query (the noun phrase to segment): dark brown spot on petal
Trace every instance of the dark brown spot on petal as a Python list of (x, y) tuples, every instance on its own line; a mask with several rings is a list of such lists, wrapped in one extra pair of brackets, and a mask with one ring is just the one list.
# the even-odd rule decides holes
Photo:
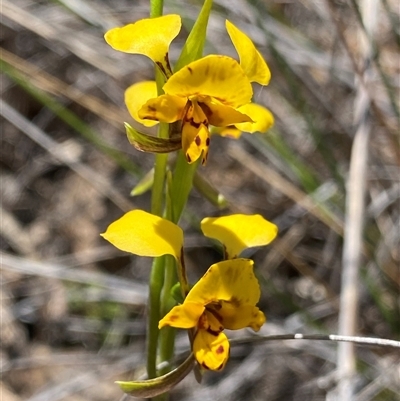
[(209, 370), (211, 369), (204, 363), (206, 362), (202, 362), (201, 365), (204, 369)]
[(189, 163), (191, 163), (192, 160), (191, 159), (189, 155), (187, 154), (186, 153), (186, 158)]
[(241, 303), (241, 301), (234, 296), (233, 295), (229, 301), (232, 305), (233, 304), (236, 308), (240, 307)]
[(189, 124), (197, 129), (201, 126), (202, 123), (200, 122), (201, 123), (196, 123), (192, 117), (188, 122), (189, 122)]
[(160, 69), (164, 75), (165, 76), (167, 77), (167, 74), (163, 64), (160, 62), (156, 62), (157, 65)]
[(196, 145), (199, 147), (201, 144), (201, 139), (198, 134), (197, 136), (196, 134), (195, 141)]
[(210, 139), (211, 138), (207, 137), (206, 142), (206, 146), (209, 146), (210, 144)]
[(148, 109), (148, 110), (152, 112), (156, 112), (157, 110), (157, 108), (153, 106), (150, 106), (149, 104)]
[(221, 325), (217, 331), (212, 330), (210, 327), (206, 328), (206, 331), (210, 334), (216, 337), (218, 336), (223, 329), (223, 328)]
[(215, 352), (218, 354), (220, 354), (224, 352), (224, 348), (223, 345), (220, 345), (216, 350)]
[(207, 116), (208, 120), (213, 113), (209, 106), (207, 104), (200, 102), (199, 101), (199, 105), (202, 109), (204, 113)]
[(192, 73), (193, 75), (193, 71), (191, 67), (187, 67), (187, 68), (191, 75)]

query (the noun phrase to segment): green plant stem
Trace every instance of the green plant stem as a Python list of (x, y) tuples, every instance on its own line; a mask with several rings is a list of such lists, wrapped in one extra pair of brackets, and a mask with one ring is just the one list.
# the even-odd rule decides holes
[[(170, 256), (167, 256), (164, 271), (164, 283), (161, 298), (161, 316), (165, 316), (171, 309), (175, 303), (171, 295), (171, 290), (176, 281), (176, 262), (174, 258)], [(160, 359), (162, 362), (171, 360), (174, 354), (174, 346), (176, 329), (172, 327), (164, 327), (160, 332)], [(160, 375), (166, 374), (171, 370), (169, 365), (160, 370)]]
[(163, 15), (163, 0), (150, 0), (150, 17), (153, 18)]
[(201, 158), (193, 164), (188, 164), (186, 159), (182, 151), (179, 152), (176, 165), (171, 184), (170, 192), (172, 211), (171, 221), (177, 225), (187, 201), (188, 197), (193, 185), (193, 178), (197, 167)]
[(157, 362), (157, 348), (159, 331), (158, 328), (158, 323), (160, 319), (160, 296), (164, 281), (164, 257), (154, 258), (150, 275), (149, 286), (149, 294), (148, 307), (149, 311), (148, 315), (147, 334), (147, 373), (149, 379), (155, 378), (157, 374), (156, 366)]

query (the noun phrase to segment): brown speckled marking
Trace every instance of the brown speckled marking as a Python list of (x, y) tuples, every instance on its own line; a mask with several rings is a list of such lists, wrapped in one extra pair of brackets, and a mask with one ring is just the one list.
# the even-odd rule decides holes
[(242, 302), (235, 297), (233, 296), (228, 302), (232, 304), (237, 308), (241, 306)]
[(216, 350), (215, 352), (218, 354), (220, 354), (224, 352), (224, 348), (221, 344)]
[(199, 147), (201, 144), (201, 139), (198, 134), (197, 136), (196, 134), (195, 141), (196, 145)]
[(211, 138), (207, 137), (206, 142), (206, 143), (207, 148), (210, 144), (210, 139)]
[(157, 108), (153, 106), (149, 106), (151, 105), (147, 106), (149, 111), (154, 112), (158, 111), (157, 110)]
[(206, 362), (202, 362), (201, 365), (204, 369), (209, 370), (211, 369), (204, 363)]
[(193, 74), (193, 69), (191, 67), (187, 67), (188, 70), (190, 74)]
[(212, 330), (209, 326), (206, 330), (208, 333), (216, 337), (219, 335), (222, 330), (218, 331), (216, 331)]
[(209, 106), (206, 104), (202, 102), (199, 102), (199, 105), (208, 119), (213, 115), (213, 113)]
[(192, 160), (191, 159), (189, 155), (187, 154), (186, 153), (186, 158), (189, 163), (191, 163)]
[(190, 118), (188, 121), (190, 125), (196, 128), (197, 130), (200, 127), (201, 123), (200, 121), (200, 123), (196, 123), (193, 118)]
[(157, 65), (165, 76), (167, 76), (167, 73), (165, 69), (163, 64), (160, 62), (156, 62)]

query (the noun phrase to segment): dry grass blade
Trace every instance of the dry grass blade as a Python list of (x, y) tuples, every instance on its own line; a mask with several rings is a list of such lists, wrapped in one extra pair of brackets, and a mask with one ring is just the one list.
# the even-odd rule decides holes
[(54, 157), (64, 163), (83, 178), (98, 191), (103, 194), (115, 203), (119, 207), (123, 210), (127, 211), (133, 209), (133, 204), (118, 192), (108, 180), (89, 167), (80, 162), (76, 158), (73, 154), (71, 155), (63, 145), (57, 143), (36, 126), (26, 119), (14, 109), (2, 100), (0, 100), (0, 114), (50, 153)]
[(56, 40), (78, 57), (102, 71), (106, 72), (109, 76), (118, 77), (121, 75), (119, 70), (110, 62), (98, 53), (95, 48), (99, 46), (107, 46), (100, 42), (99, 38), (95, 38), (97, 42), (96, 46), (90, 45), (83, 40), (83, 34), (75, 35), (73, 31), (69, 30), (64, 32), (60, 26), (54, 26), (50, 23), (32, 14), (8, 0), (2, 0), (1, 13), (4, 16), (48, 40), (52, 41)]
[(300, 190), (294, 185), (278, 173), (262, 163), (257, 161), (248, 153), (239, 146), (231, 145), (228, 150), (229, 155), (243, 165), (247, 169), (282, 193), (302, 207), (333, 230), (340, 235), (342, 235), (343, 223), (335, 216), (331, 213), (328, 214), (326, 209), (321, 209), (321, 206), (305, 193)]
[(122, 121), (126, 121), (130, 118), (127, 112), (111, 104), (107, 104), (100, 99), (82, 92), (78, 89), (65, 83), (12, 53), (4, 49), (0, 48), (0, 58), (20, 72), (24, 74), (29, 81), (38, 88), (57, 96), (62, 96), (68, 98), (84, 107), (101, 118), (107, 121), (115, 127), (124, 131)]
[[(354, 108), (354, 112), (356, 131), (352, 147), (349, 177), (347, 185), (346, 214), (343, 251), (342, 258), (342, 285), (340, 299), (339, 328), (339, 335), (355, 335), (358, 327), (359, 279), (359, 271), (362, 253), (365, 202), (369, 140), (371, 129), (368, 116), (370, 104), (370, 98), (366, 90), (365, 85), (369, 75), (369, 68), (364, 73), (362, 79), (364, 83), (359, 82)], [(352, 401), (355, 390), (356, 358), (353, 344), (340, 344), (338, 351), (338, 373), (339, 377), (338, 394), (339, 399), (345, 401)], [(365, 23), (371, 33), (375, 29), (378, 1), (374, 0), (364, 0), (361, 4)], [(368, 65), (368, 61), (372, 56), (371, 49), (368, 42), (360, 42), (360, 47), (365, 64)]]
[(98, 272), (93, 272), (75, 269), (68, 269), (63, 266), (50, 263), (40, 262), (16, 257), (5, 253), (1, 253), (2, 269), (29, 275), (53, 278), (102, 287), (112, 291), (116, 291), (124, 294), (127, 303), (135, 305), (141, 305), (145, 304), (147, 297), (147, 291), (146, 286), (136, 283), (128, 282), (124, 279)]

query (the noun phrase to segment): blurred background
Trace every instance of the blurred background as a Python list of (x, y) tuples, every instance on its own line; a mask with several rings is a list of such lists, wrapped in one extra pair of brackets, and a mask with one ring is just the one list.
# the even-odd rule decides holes
[[(150, 193), (131, 198), (130, 192), (152, 167), (155, 156), (135, 151), (125, 137), (123, 121), (134, 123), (123, 105), (123, 90), (136, 81), (153, 78), (153, 64), (144, 57), (115, 52), (102, 39), (106, 30), (149, 16), (149, 3), (143, 0), (2, 0), (1, 11), (1, 260), (1, 401), (101, 401), (120, 400), (123, 394), (113, 382), (118, 379), (129, 380), (144, 374), (147, 283), (152, 260), (128, 255), (112, 247), (99, 236), (111, 222), (132, 208), (150, 209)], [(272, 110), (277, 124), (266, 134), (243, 135), (239, 141), (213, 136), (208, 164), (200, 170), (182, 222), (185, 231), (186, 261), (193, 283), (220, 257), (216, 246), (200, 234), (199, 223), (203, 217), (232, 213), (259, 213), (279, 226), (279, 237), (273, 244), (252, 253), (262, 289), (260, 306), (269, 319), (260, 334), (309, 333), (338, 333), (342, 273), (348, 264), (358, 267), (358, 313), (353, 319), (358, 335), (399, 339), (400, 234), (399, 129), (400, 9), (397, 0), (268, 0), (215, 0), (210, 20), (205, 54), (220, 53), (237, 57), (223, 25), (227, 18), (250, 36), (271, 67), (272, 79), (269, 87), (254, 86), (254, 100)], [(331, 342), (305, 341), (272, 341), (259, 344), (246, 343), (232, 348), (231, 357), (223, 373), (207, 373), (199, 386), (191, 374), (173, 390), (171, 400), (334, 400), (336, 390), (338, 345)], [(356, 401), (389, 401), (399, 399), (399, 353), (390, 348), (357, 347)], [(165, 0), (165, 13), (180, 13), (185, 26), (171, 48), (170, 61), (176, 60), (203, 1)], [(189, 349), (184, 331), (177, 335), (177, 350)], [(228, 332), (231, 338), (250, 337), (251, 331)]]

